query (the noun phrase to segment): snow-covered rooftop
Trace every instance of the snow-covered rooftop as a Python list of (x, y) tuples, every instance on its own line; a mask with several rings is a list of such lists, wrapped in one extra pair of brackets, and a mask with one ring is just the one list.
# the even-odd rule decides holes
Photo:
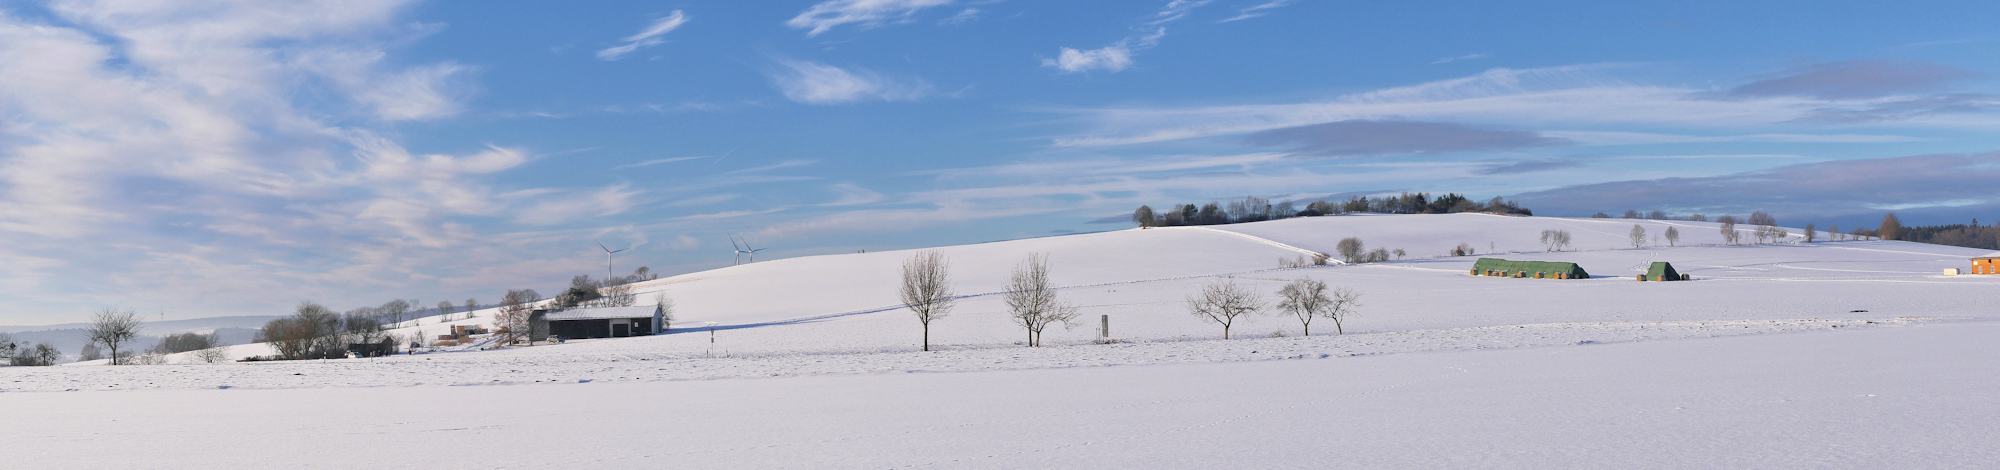
[(578, 308), (550, 311), (543, 318), (550, 321), (567, 320), (609, 319), (626, 318), (650, 318), (657, 312), (657, 308), (653, 306), (614, 307)]

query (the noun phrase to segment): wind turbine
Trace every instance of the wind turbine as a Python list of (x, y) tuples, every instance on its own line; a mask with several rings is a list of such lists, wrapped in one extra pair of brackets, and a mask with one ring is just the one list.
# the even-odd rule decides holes
[(764, 249), (752, 248), (746, 239), (742, 239), (739, 243), (739, 237), (732, 235), (731, 237), (732, 245), (735, 246), (736, 264), (742, 264), (744, 255), (749, 254), (750, 262), (754, 263), (754, 257), (755, 253)]
[(610, 250), (600, 242), (596, 242), (606, 253), (607, 257), (607, 277), (605, 278), (607, 282), (613, 277), (612, 260), (612, 254), (628, 250), (631, 248), (616, 250)]

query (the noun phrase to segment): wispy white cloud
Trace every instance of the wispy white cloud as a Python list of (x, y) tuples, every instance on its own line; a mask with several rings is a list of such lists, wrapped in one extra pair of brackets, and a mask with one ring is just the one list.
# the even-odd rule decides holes
[[(1578, 127), (1613, 125), (1736, 131), (1744, 127), (1787, 123), (1824, 112), (1828, 107), (1865, 104), (1891, 97), (1846, 101), (1791, 95), (1729, 99), (1705, 99), (1712, 91), (1683, 87), (1636, 85), (1614, 78), (1606, 72), (1624, 66), (1609, 64), (1526, 69), (1493, 69), (1472, 76), (1348, 95), (1329, 100), (1297, 103), (1157, 108), (1109, 108), (1074, 111), (1096, 127), (1093, 131), (1055, 139), (1058, 146), (1095, 146), (1124, 145), (1242, 134), (1330, 122), (1380, 120), (1412, 120), (1507, 124), (1511, 126)], [(1570, 131), (1547, 131), (1549, 136), (1591, 143), (1715, 140), (1743, 141), (1751, 136), (1695, 137), (1627, 131)], [(1908, 136), (1836, 134), (1757, 134), (1764, 141), (1867, 142), (1908, 141)], [(1943, 113), (1930, 115), (1910, 125), (1974, 127), (1992, 122), (1975, 110), (1957, 114)]]
[(715, 194), (677, 200), (666, 204), (673, 206), (697, 206), (715, 204), (735, 200), (742, 196), (738, 194)]
[(778, 67), (767, 74), (780, 91), (789, 99), (796, 102), (815, 105), (831, 105), (870, 100), (895, 101), (915, 101), (931, 94), (933, 87), (920, 79), (901, 79), (888, 77), (862, 69), (845, 69), (813, 61), (777, 59)]
[(954, 25), (966, 23), (975, 20), (984, 13), (982, 10), (975, 8), (964, 8), (958, 13), (952, 16), (939, 21), (939, 24), (946, 25)]
[(865, 28), (877, 27), (885, 24), (911, 21), (918, 12), (928, 8), (950, 5), (954, 0), (828, 0), (812, 6), (784, 23), (789, 27), (808, 30), (807, 36), (816, 36), (840, 25), (857, 24)]
[(881, 193), (867, 189), (851, 183), (839, 183), (828, 188), (839, 194), (839, 198), (832, 202), (822, 204), (822, 206), (849, 206), (874, 203), (882, 200), (886, 197)]
[(1218, 21), (1218, 23), (1225, 23), (1260, 17), (1268, 14), (1270, 10), (1289, 5), (1293, 0), (1275, 0), (1268, 2), (1259, 4), (1239, 10), (1238, 15)]
[(633, 163), (615, 166), (611, 170), (619, 170), (644, 167), (667, 163), (709, 158), (704, 156), (689, 156), (687, 157), (677, 157), (654, 159)]
[(670, 248), (677, 250), (685, 250), (697, 248), (702, 245), (699, 239), (684, 234), (682, 235), (677, 235), (674, 240), (669, 242)]
[(535, 202), (518, 211), (512, 220), (518, 223), (533, 225), (550, 225), (590, 217), (605, 217), (620, 214), (636, 205), (636, 198), (642, 191), (632, 189), (629, 184), (619, 184), (590, 191), (567, 191), (535, 198)]
[(1466, 60), (1482, 59), (1491, 57), (1490, 54), (1482, 53), (1475, 53), (1466, 55), (1441, 58), (1429, 63), (1433, 65)]
[(1689, 135), (1620, 131), (1584, 131), (1552, 130), (1541, 132), (1545, 135), (1591, 145), (1625, 145), (1679, 143), (1753, 142), (1786, 143), (1886, 143), (1917, 142), (1923, 139), (1908, 136), (1869, 134), (1751, 134), (1729, 135)]
[(1157, 46), (1167, 32), (1163, 25), (1186, 17), (1194, 8), (1207, 4), (1210, 0), (1174, 0), (1142, 25), (1140, 32), (1104, 47), (1085, 50), (1067, 47), (1060, 48), (1056, 58), (1042, 58), (1042, 66), (1056, 68), (1065, 73), (1079, 73), (1095, 71), (1116, 72), (1128, 69), (1134, 65), (1133, 55), (1138, 51)]
[(1195, 8), (1208, 4), (1213, 0), (1172, 0), (1146, 24), (1153, 26), (1157, 26), (1184, 18)]
[(596, 53), (598, 58), (608, 61), (615, 61), (627, 54), (642, 48), (652, 47), (665, 41), (660, 37), (673, 31), (688, 22), (691, 19), (680, 10), (675, 10), (665, 17), (656, 20), (645, 29), (636, 34), (624, 38), (622, 44), (601, 50)]

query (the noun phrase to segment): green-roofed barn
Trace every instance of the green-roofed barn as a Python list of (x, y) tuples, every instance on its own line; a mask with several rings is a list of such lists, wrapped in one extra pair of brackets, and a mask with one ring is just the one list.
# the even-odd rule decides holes
[(1470, 273), (1476, 276), (1487, 276), (1550, 279), (1589, 279), (1589, 274), (1575, 263), (1546, 261), (1512, 261), (1495, 258), (1479, 258)]
[(1653, 262), (1646, 273), (1639, 278), (1640, 281), (1673, 281), (1688, 280), (1687, 276), (1678, 272), (1667, 262)]

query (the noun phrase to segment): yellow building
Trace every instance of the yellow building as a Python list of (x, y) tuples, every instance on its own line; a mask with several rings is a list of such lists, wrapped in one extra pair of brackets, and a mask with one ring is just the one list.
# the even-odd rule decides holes
[(2000, 252), (1995, 252), (1970, 259), (1972, 264), (1970, 274), (2000, 274)]

